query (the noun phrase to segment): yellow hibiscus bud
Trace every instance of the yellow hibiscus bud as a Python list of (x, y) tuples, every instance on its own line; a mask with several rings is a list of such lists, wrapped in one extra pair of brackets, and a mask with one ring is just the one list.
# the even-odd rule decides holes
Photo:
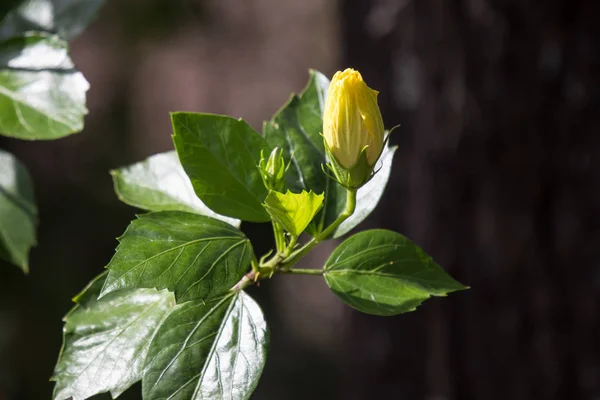
[(363, 185), (370, 177), (374, 167), (381, 154), (384, 144), (384, 126), (380, 110), (377, 103), (378, 92), (368, 87), (359, 72), (352, 69), (337, 72), (333, 77), (329, 87), (323, 118), (323, 133), (325, 144), (330, 162), (329, 167), (341, 184), (349, 188), (357, 188)]

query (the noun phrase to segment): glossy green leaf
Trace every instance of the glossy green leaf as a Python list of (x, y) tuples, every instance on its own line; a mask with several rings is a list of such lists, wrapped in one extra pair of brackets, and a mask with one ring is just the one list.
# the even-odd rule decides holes
[(28, 255), (30, 248), (36, 244), (36, 238), (37, 210), (34, 199), (33, 188), (29, 174), (23, 165), (10, 153), (0, 150), (0, 257), (18, 266), (26, 272), (28, 271)]
[(421, 249), (401, 234), (385, 230), (368, 230), (352, 236), (337, 247), (326, 262), (324, 277), (328, 285), (342, 300), (355, 309), (366, 313), (378, 315), (394, 315), (414, 310), (420, 304), (431, 296), (444, 296), (448, 293), (467, 288), (455, 281)]
[(178, 211), (166, 211), (141, 215), (133, 221), (120, 239), (120, 243), (113, 258), (108, 265), (109, 273), (102, 291), (102, 296), (119, 289), (132, 288), (146, 288), (167, 289), (175, 293), (178, 302), (197, 299), (205, 300), (229, 290), (248, 270), (252, 254), (251, 244), (242, 232), (228, 224), (209, 217)]
[(276, 191), (271, 191), (266, 199), (264, 205), (273, 220), (277, 222), (288, 232), (293, 236), (298, 237), (305, 229), (322, 206), (324, 197), (323, 194), (317, 194), (310, 192), (303, 191), (298, 194), (288, 191), (284, 194)]
[(323, 139), (321, 135), (323, 122), (322, 117), (329, 81), (324, 75), (311, 69), (309, 83), (299, 95), (293, 95), (288, 102), (275, 115), (272, 119), (264, 124), (263, 130), (265, 139), (271, 146), (282, 148), (286, 163), (292, 163), (286, 175), (287, 188), (298, 194), (303, 190), (325, 194), (325, 204), (321, 212), (314, 220), (308, 230), (313, 234), (323, 229), (325, 225), (333, 222), (343, 210), (344, 206), (345, 192), (343, 188), (323, 173), (322, 166), (326, 161)]
[(22, 34), (23, 32), (35, 30), (57, 33), (63, 38), (68, 40), (80, 34), (95, 16), (99, 8), (104, 2), (104, 0), (25, 0), (11, 10), (1, 22), (0, 27), (0, 38), (6, 38)]
[(120, 200), (133, 206), (151, 211), (159, 211), (180, 210), (204, 215), (227, 222), (234, 226), (239, 227), (239, 220), (223, 216), (212, 211), (196, 196), (190, 181), (179, 161), (175, 150), (154, 155), (144, 161), (111, 171), (115, 190)]
[(191, 181), (197, 196), (213, 211), (230, 217), (248, 221), (261, 222), (269, 221), (269, 215), (261, 205), (267, 194), (258, 167), (263, 150), (265, 155), (270, 153), (271, 149), (260, 135), (253, 130), (245, 121), (219, 115), (192, 113), (172, 113), (172, 120), (174, 133), (173, 138), (180, 161)]
[(178, 400), (239, 400), (248, 399), (257, 385), (266, 360), (268, 340), (268, 332), (262, 311), (256, 303), (244, 292), (233, 292), (208, 302), (194, 301), (178, 305), (163, 324), (150, 345), (142, 384), (143, 398), (147, 400), (171, 399)]
[(29, 33), (23, 36), (0, 42), (0, 133), (16, 138), (30, 140), (38, 139), (43, 140), (59, 138), (80, 131), (83, 127), (83, 119), (87, 111), (85, 103), (85, 95), (89, 85), (81, 73), (75, 69), (67, 53), (67, 43), (56, 36), (42, 33)]
[[(377, 172), (371, 180), (357, 191), (356, 207), (355, 212), (336, 229), (333, 234), (333, 238), (338, 238), (345, 234), (362, 222), (376, 207), (379, 201), (382, 196), (390, 175), (393, 157), (397, 147), (386, 146), (383, 151), (380, 159), (376, 165)], [(338, 207), (345, 207), (346, 198), (342, 196), (338, 196)]]
[(292, 95), (288, 102), (275, 115), (272, 119), (264, 124), (263, 129), (265, 138), (271, 146), (282, 148), (287, 162), (291, 162), (291, 166), (286, 175), (286, 182), (290, 190), (297, 192), (304, 190), (311, 190), (317, 193), (323, 193), (327, 187), (326, 178), (320, 166), (325, 161), (325, 152), (322, 135), (322, 117), (329, 80), (319, 72), (311, 70), (309, 82), (305, 89), (298, 95)]
[(114, 399), (133, 384), (141, 379), (146, 355), (152, 339), (161, 323), (175, 305), (174, 295), (165, 290), (159, 291), (152, 289), (134, 289), (115, 292), (97, 300), (105, 278), (104, 273), (91, 283), (76, 299), (77, 305), (65, 318), (63, 346), (52, 380), (56, 381), (53, 399), (58, 400), (72, 399), (79, 400), (86, 399), (96, 394), (110, 391)]

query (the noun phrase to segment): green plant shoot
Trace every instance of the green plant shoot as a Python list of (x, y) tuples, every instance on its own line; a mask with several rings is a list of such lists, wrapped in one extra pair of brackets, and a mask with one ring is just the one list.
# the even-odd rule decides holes
[[(399, 233), (376, 229), (356, 233), (338, 245), (321, 269), (305, 269), (299, 262), (321, 242), (341, 236), (353, 229), (372, 212), (382, 195), (389, 177), (395, 148), (389, 146), (377, 100), (377, 92), (367, 86), (359, 72), (349, 69), (336, 73), (331, 84), (323, 74), (311, 70), (309, 83), (299, 96), (294, 96), (258, 133), (244, 121), (225, 116), (196, 113), (172, 113), (173, 137), (176, 151), (150, 157), (144, 162), (112, 171), (116, 193), (122, 201), (147, 211), (129, 224), (106, 270), (75, 298), (75, 307), (65, 318), (64, 341), (53, 378), (56, 383), (54, 400), (85, 399), (105, 391), (117, 396), (140, 380), (144, 400), (173, 399), (248, 399), (257, 385), (266, 361), (269, 338), (268, 323), (259, 306), (244, 290), (277, 274), (302, 274), (319, 276), (344, 303), (361, 312), (388, 317), (415, 310), (424, 300), (467, 288), (446, 274), (423, 250)], [(243, 221), (270, 223), (273, 231), (273, 249), (266, 254), (256, 254), (251, 240), (238, 228)]]

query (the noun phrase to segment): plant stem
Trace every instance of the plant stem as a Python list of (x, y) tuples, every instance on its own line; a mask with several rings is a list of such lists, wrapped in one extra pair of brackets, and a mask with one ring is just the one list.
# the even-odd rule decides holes
[(292, 250), (296, 244), (297, 238), (292, 236), (289, 244), (286, 244), (283, 229), (278, 223), (273, 222), (273, 227), (277, 250), (271, 259), (263, 263), (257, 262), (255, 256), (252, 261), (252, 270), (243, 277), (231, 290), (235, 290), (240, 291), (252, 285), (259, 279), (263, 279), (267, 277), (271, 277), (274, 272), (290, 274), (319, 275), (324, 275), (324, 270), (296, 268), (291, 267), (318, 244), (326, 239), (348, 218), (354, 213), (356, 206), (356, 190), (347, 189), (346, 196), (346, 204), (344, 210), (333, 223), (303, 246), (295, 251)]
[(346, 196), (346, 205), (344, 210), (332, 224), (299, 249), (293, 252), (283, 260), (281, 272), (283, 272), (300, 260), (305, 255), (320, 242), (328, 238), (333, 232), (342, 223), (354, 213), (356, 206), (356, 189), (353, 190), (347, 189)]
[(238, 283), (231, 288), (231, 291), (240, 291), (254, 284), (256, 280), (257, 274), (254, 270), (252, 270), (243, 276)]
[(291, 254), (294, 249), (294, 248), (296, 245), (298, 237), (292, 236), (289, 243), (286, 247), (286, 249), (284, 253), (283, 252), (283, 257), (286, 258)]
[(341, 215), (327, 228), (317, 236), (319, 242), (323, 240), (328, 238), (333, 232), (336, 229), (348, 218), (354, 213), (356, 206), (356, 196), (357, 192), (356, 189), (347, 189), (346, 194), (346, 203), (345, 208)]
[(287, 269), (282, 269), (277, 272), (288, 274), (294, 274), (313, 275), (322, 275), (324, 274), (324, 270), (313, 269), (299, 268), (285, 268)]
[(272, 222), (274, 235), (276, 245), (276, 249), (277, 253), (281, 253), (285, 251), (285, 239), (282, 227), (276, 222), (274, 221)]

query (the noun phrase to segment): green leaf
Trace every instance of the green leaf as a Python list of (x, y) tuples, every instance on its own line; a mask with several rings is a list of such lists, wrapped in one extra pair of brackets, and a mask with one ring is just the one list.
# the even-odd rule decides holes
[(33, 188), (29, 174), (23, 165), (10, 153), (0, 150), (0, 257), (20, 267), (23, 271), (28, 272), (28, 255), (30, 248), (36, 244), (36, 238), (37, 210), (34, 199)]
[(8, 136), (29, 140), (45, 140), (59, 138), (80, 131), (83, 127), (83, 119), (87, 111), (85, 104), (85, 94), (89, 87), (88, 83), (80, 72), (75, 70), (72, 62), (67, 53), (67, 43), (56, 36), (40, 33), (30, 33), (0, 43), (0, 111), (2, 115), (0, 122), (0, 132)]
[(448, 275), (421, 249), (401, 234), (385, 230), (368, 230), (352, 236), (337, 247), (326, 262), (324, 277), (328, 286), (346, 303), (357, 310), (371, 314), (388, 316), (411, 311), (431, 296), (444, 296), (449, 292), (467, 289)]
[(185, 211), (207, 216), (227, 222), (238, 228), (240, 224), (239, 220), (223, 216), (212, 211), (196, 196), (190, 181), (179, 161), (175, 150), (151, 156), (144, 161), (111, 171), (115, 190), (120, 200), (133, 206), (151, 211), (163, 211), (176, 210)]
[(250, 242), (241, 231), (224, 222), (200, 215), (177, 211), (166, 211), (141, 215), (133, 221), (121, 238), (115, 254), (107, 267), (109, 272), (101, 295), (125, 288), (146, 288), (167, 289), (175, 293), (178, 302), (198, 299), (205, 300), (227, 291), (236, 284), (246, 272), (250, 264), (252, 249)]
[(152, 342), (148, 353), (142, 385), (143, 399), (148, 400), (168, 399), (193, 400), (207, 399), (216, 400), (239, 400), (248, 399), (257, 385), (266, 360), (268, 341), (268, 332), (262, 310), (244, 291), (231, 293), (206, 303), (199, 301), (188, 302), (177, 306), (162, 325)]
[[(363, 221), (376, 207), (379, 201), (382, 196), (390, 175), (393, 157), (398, 146), (386, 146), (383, 151), (380, 159), (376, 165), (377, 172), (371, 180), (357, 191), (356, 207), (355, 212), (338, 227), (334, 232), (332, 237), (337, 238), (342, 236), (351, 230)], [(339, 205), (342, 209), (345, 207), (346, 198), (342, 196), (337, 197)]]
[(286, 175), (286, 182), (290, 190), (297, 192), (304, 190), (311, 190), (317, 193), (323, 193), (327, 186), (326, 178), (320, 166), (325, 162), (325, 150), (321, 134), (323, 122), (322, 118), (329, 81), (325, 76), (318, 72), (311, 69), (309, 83), (299, 95), (292, 95), (288, 102), (276, 113), (272, 119), (264, 124), (263, 129), (265, 138), (271, 146), (282, 148), (287, 162), (291, 162), (291, 166)]
[(105, 277), (104, 273), (92, 282), (77, 298), (77, 306), (64, 318), (63, 345), (52, 380), (56, 381), (53, 399), (60, 400), (70, 398), (74, 400), (85, 399), (97, 394), (110, 391), (114, 399), (141, 378), (145, 360), (152, 339), (161, 323), (175, 305), (174, 295), (165, 290), (143, 289), (124, 290), (112, 293), (97, 301)]
[(266, 199), (264, 205), (273, 220), (281, 224), (283, 228), (293, 236), (298, 237), (306, 228), (310, 222), (322, 206), (324, 197), (323, 194), (318, 195), (312, 192), (303, 191), (299, 195), (289, 191), (284, 194), (276, 191), (271, 191)]
[(173, 140), (182, 165), (190, 179), (197, 195), (207, 206), (217, 213), (246, 221), (261, 222), (269, 221), (269, 215), (261, 205), (267, 194), (258, 167), (262, 150), (266, 154), (270, 153), (271, 149), (260, 135), (253, 130), (245, 121), (219, 115), (190, 113), (172, 113), (172, 120), (174, 133)]
[[(329, 81), (324, 75), (317, 71), (311, 70), (308, 84), (299, 95), (292, 95), (289, 101), (275, 115), (270, 121), (266, 122), (263, 127), (264, 137), (271, 146), (282, 148), (286, 163), (292, 163), (286, 175), (286, 185), (292, 192), (299, 193), (304, 190), (319, 193), (324, 193), (325, 203), (321, 213), (317, 216), (309, 228), (313, 234), (321, 231), (324, 226), (334, 221), (343, 210), (345, 192), (343, 188), (323, 173), (322, 166), (326, 161), (323, 139), (321, 135), (323, 122), (322, 118)], [(342, 204), (337, 200), (341, 198)]]
[(95, 16), (99, 8), (104, 2), (104, 0), (25, 0), (11, 10), (2, 21), (0, 25), (0, 38), (6, 38), (18, 35), (30, 30), (43, 31), (57, 33), (63, 38), (68, 40), (80, 34)]

